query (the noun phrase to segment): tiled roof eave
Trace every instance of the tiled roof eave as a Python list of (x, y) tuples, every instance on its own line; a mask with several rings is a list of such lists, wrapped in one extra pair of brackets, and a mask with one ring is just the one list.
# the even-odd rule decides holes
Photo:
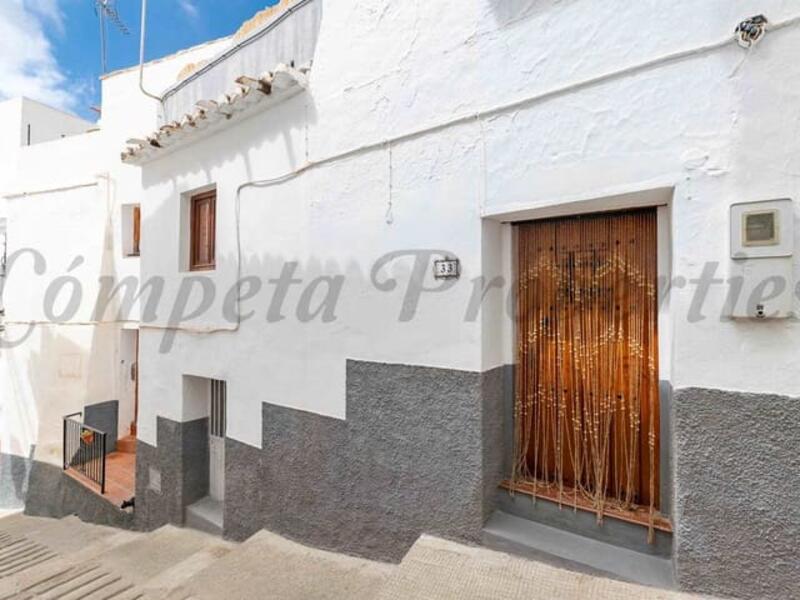
[(257, 77), (242, 76), (236, 80), (237, 86), (231, 93), (224, 94), (218, 99), (198, 102), (194, 111), (183, 116), (180, 120), (165, 124), (144, 138), (128, 140), (128, 146), (121, 154), (122, 163), (140, 165), (157, 159), (222, 129), (230, 122), (238, 121), (259, 111), (275, 105), (301, 92), (307, 87), (308, 68), (296, 68), (281, 64), (272, 71)]

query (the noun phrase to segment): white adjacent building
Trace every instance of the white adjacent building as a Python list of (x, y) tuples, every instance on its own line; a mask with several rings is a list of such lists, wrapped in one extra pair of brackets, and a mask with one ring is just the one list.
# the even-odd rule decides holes
[[(60, 469), (62, 462), (62, 416), (83, 411), (88, 424), (100, 425), (114, 438), (128, 436), (135, 414), (135, 352), (139, 318), (136, 302), (128, 303), (131, 310), (119, 311), (113, 301), (106, 311), (98, 311), (96, 300), (111, 283), (139, 277), (139, 259), (132, 246), (133, 208), (141, 203), (142, 189), (138, 170), (120, 163), (117, 150), (132, 130), (145, 129), (158, 124), (158, 103), (138, 93), (138, 68), (110, 74), (102, 80), (103, 117), (95, 124), (22, 97), (0, 103), (0, 229), (6, 282), (1, 299), (3, 337), (0, 349), (0, 454), (2, 458), (2, 504), (17, 506), (35, 491), (28, 488), (32, 464)], [(229, 40), (221, 40), (146, 65), (145, 83), (163, 88), (175, 81), (181, 70), (219, 51)], [(36, 495), (47, 503), (47, 494)]]

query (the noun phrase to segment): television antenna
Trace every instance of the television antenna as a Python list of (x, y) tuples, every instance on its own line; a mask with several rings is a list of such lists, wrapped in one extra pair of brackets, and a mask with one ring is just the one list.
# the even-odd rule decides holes
[(115, 6), (116, 0), (93, 0), (94, 10), (99, 19), (100, 29), (101, 51), (101, 59), (102, 71), (105, 75), (107, 71), (107, 29), (106, 22), (109, 21), (124, 35), (130, 35), (130, 31), (121, 19)]

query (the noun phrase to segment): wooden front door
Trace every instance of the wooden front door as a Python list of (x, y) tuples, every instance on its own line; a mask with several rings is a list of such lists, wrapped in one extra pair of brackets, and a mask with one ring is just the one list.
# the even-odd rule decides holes
[(604, 504), (626, 509), (647, 506), (653, 511), (659, 507), (659, 448), (656, 209), (600, 214), (524, 223), (518, 227), (518, 359), (515, 422), (515, 480), (531, 482), (566, 502), (579, 498), (601, 511)]

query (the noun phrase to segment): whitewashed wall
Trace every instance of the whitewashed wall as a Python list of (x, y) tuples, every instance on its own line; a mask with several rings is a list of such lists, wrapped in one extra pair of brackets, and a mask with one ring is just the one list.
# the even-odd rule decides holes
[[(120, 347), (121, 328), (138, 327), (138, 307), (120, 318), (112, 310), (98, 321), (93, 313), (101, 276), (122, 280), (139, 275), (139, 259), (123, 257), (121, 205), (142, 202), (140, 171), (121, 164), (118, 154), (128, 136), (157, 126), (158, 104), (138, 91), (138, 68), (107, 75), (103, 82), (103, 116), (96, 129), (84, 134), (90, 124), (40, 104), (21, 99), (0, 103), (0, 217), (8, 220), (8, 254), (33, 247), (47, 262), (46, 274), (34, 274), (31, 259), (26, 256), (13, 265), (4, 294), (8, 341), (25, 340), (0, 351), (0, 452), (29, 457), (31, 446), (36, 446), (35, 459), (57, 464), (61, 459), (61, 416), (82, 410), (85, 405), (130, 397), (129, 371), (120, 367), (122, 360), (131, 358), (127, 349)], [(144, 76), (149, 89), (162, 90), (173, 84), (182, 67), (214, 54), (228, 42), (221, 40), (148, 64)], [(46, 294), (58, 276), (75, 276), (82, 290), (79, 308), (61, 323), (50, 323), (52, 317), (44, 310)], [(132, 419), (130, 406), (120, 406), (119, 432), (124, 436)], [(55, 308), (58, 315), (66, 306), (71, 288), (67, 286)], [(28, 122), (33, 145), (26, 147)], [(64, 132), (75, 134), (61, 139)]]
[(84, 133), (94, 125), (83, 119), (33, 100), (22, 98), (22, 115), (20, 136), (23, 145), (32, 144), (37, 144)]
[[(284, 261), (300, 260), (299, 276), (307, 282), (320, 274), (347, 276), (334, 322), (300, 324), (292, 314), (301, 286), (287, 297), (287, 319), (268, 324), (265, 316), (274, 288), (267, 286), (244, 307), (257, 313), (236, 332), (178, 333), (171, 353), (158, 353), (168, 315), (163, 314), (143, 336), (141, 439), (154, 445), (156, 414), (183, 421), (200, 416), (198, 408), (182, 405), (182, 374), (226, 379), (229, 387), (229, 436), (260, 446), (262, 401), (345, 418), (344, 374), (346, 358), (479, 370), (513, 362), (513, 328), (502, 312), (510, 288), (490, 292), (479, 320), (464, 322), (475, 276), (513, 275), (511, 217), (545, 207), (639, 191), (674, 188), (669, 209), (672, 275), (695, 279), (706, 261), (720, 261), (720, 274), (728, 271), (727, 216), (730, 203), (779, 196), (797, 197), (799, 144), (795, 86), (799, 79), (800, 30), (796, 26), (771, 33), (750, 53), (731, 43), (709, 52), (701, 48), (730, 37), (739, 20), (763, 11), (773, 22), (797, 15), (800, 7), (783, 1), (623, 2), (504, 0), (414, 3), (371, 1), (326, 3), (308, 93), (144, 167), (145, 202), (142, 269), (144, 277), (164, 276), (168, 299), (174, 298), (185, 275), (180, 267), (180, 195), (214, 183), (218, 188), (218, 234), (217, 299), (208, 314), (181, 326), (200, 330), (232, 328), (221, 313), (221, 297), (237, 277), (235, 204), (237, 187), (244, 182), (283, 175), (305, 163), (456, 120), (460, 122), (311, 170), (288, 183), (241, 192), (242, 275), (276, 278)], [(796, 395), (800, 342), (797, 322), (720, 322), (722, 294), (710, 294), (704, 322), (687, 323), (686, 316), (694, 288), (675, 289), (662, 333), (672, 343), (665, 369), (675, 386), (691, 385)], [(465, 274), (447, 293), (423, 296), (414, 321), (397, 323), (410, 265), (397, 262), (389, 270), (400, 282), (393, 293), (377, 291), (368, 278), (373, 262), (388, 251), (415, 249), (446, 249), (460, 257)], [(700, 48), (696, 55), (628, 71), (666, 55)], [(468, 116), (527, 100), (479, 119)]]
[(86, 132), (93, 125), (85, 120), (27, 98), (17, 97), (0, 102), (0, 190), (6, 190), (11, 178), (16, 173), (17, 159), (22, 147), (28, 144), (28, 126), (30, 126), (30, 144), (46, 142)]

